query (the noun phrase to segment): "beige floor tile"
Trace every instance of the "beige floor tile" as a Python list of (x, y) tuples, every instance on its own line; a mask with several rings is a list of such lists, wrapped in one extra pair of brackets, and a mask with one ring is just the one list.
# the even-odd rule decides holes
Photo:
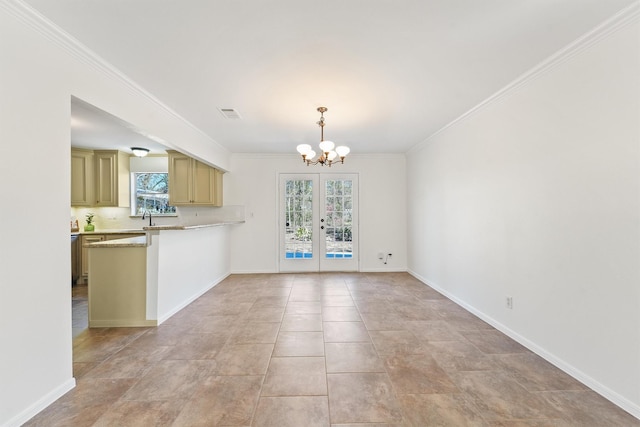
[(429, 352), (443, 369), (447, 371), (473, 371), (497, 369), (493, 357), (483, 353), (473, 345), (467, 341), (437, 341), (427, 343), (426, 346)]
[(321, 299), (321, 293), (319, 290), (305, 291), (297, 290), (295, 286), (294, 286), (289, 297), (289, 302), (319, 302)]
[(378, 353), (381, 355), (385, 355), (398, 353), (407, 354), (423, 354), (428, 352), (424, 344), (417, 340), (414, 334), (408, 331), (370, 331), (369, 333)]
[(246, 317), (246, 321), (267, 322), (281, 322), (284, 312), (284, 307), (254, 307), (247, 312)]
[(349, 373), (347, 374), (327, 374), (329, 394), (330, 414), (332, 423), (377, 423), (402, 422), (402, 412), (390, 381), (387, 375), (382, 373)]
[(294, 396), (327, 395), (325, 360), (323, 357), (273, 357), (271, 361), (263, 386), (261, 396)]
[(318, 301), (313, 302), (304, 301), (289, 301), (286, 307), (285, 314), (322, 314), (321, 303)]
[(323, 292), (323, 295), (321, 301), (321, 305), (329, 307), (329, 306), (342, 307), (351, 307), (355, 306), (354, 302), (350, 295), (349, 296), (348, 290), (345, 289), (346, 294), (342, 295), (331, 294), (327, 294)]
[(257, 297), (252, 308), (269, 307), (285, 307), (288, 301), (289, 295), (289, 291), (284, 295), (270, 295), (264, 296), (264, 295)]
[(204, 333), (217, 334), (227, 331), (237, 323), (238, 319), (238, 315), (208, 315), (206, 316), (202, 316), (201, 320), (189, 331), (193, 333)]
[(323, 321), (327, 322), (330, 321), (362, 321), (359, 313), (356, 307), (328, 307), (324, 306), (322, 311)]
[(535, 354), (528, 352), (526, 353), (499, 355), (495, 355), (493, 359), (496, 365), (511, 373), (518, 382), (529, 391), (587, 390), (587, 387)]
[(379, 357), (372, 344), (368, 343), (325, 343), (326, 357), (326, 362), (327, 372), (332, 373), (380, 372), (385, 372), (383, 361)]
[(362, 313), (362, 319), (366, 327), (370, 331), (394, 331), (407, 330), (407, 319), (401, 315), (391, 311), (387, 311), (385, 312), (370, 312)]
[[(137, 425), (184, 425), (286, 426), (381, 427), (477, 426), (486, 427), (584, 427), (589, 426), (640, 427), (639, 421), (502, 334), (472, 314), (405, 273), (314, 273), (306, 274), (258, 274), (232, 275), (156, 328), (100, 328), (73, 331), (74, 373), (79, 385), (24, 425), (31, 427)], [(84, 305), (73, 304), (74, 315)], [(316, 329), (290, 332), (285, 329)], [(80, 318), (74, 325), (77, 330), (82, 323)]]
[(324, 330), (324, 338), (325, 342), (371, 342), (368, 331), (366, 329), (363, 322), (324, 322), (323, 326)]
[(470, 400), (478, 409), (484, 420), (491, 421), (526, 419), (555, 419), (560, 417), (560, 412), (539, 394), (529, 392), (523, 387), (510, 375), (501, 371), (474, 371), (472, 372), (460, 372), (452, 373), (451, 377), (456, 386), (468, 396)]
[(188, 399), (203, 380), (216, 371), (216, 362), (213, 360), (163, 360), (152, 366), (145, 374), (123, 397), (124, 400), (145, 401), (165, 400), (174, 399)]
[(250, 425), (252, 416), (257, 404), (263, 377), (259, 376), (219, 376), (208, 378), (195, 392), (192, 397), (188, 400), (172, 426), (216, 426), (220, 425), (229, 426), (239, 426)]
[(322, 331), (322, 318), (321, 314), (285, 314), (280, 329), (282, 331)]
[(228, 334), (218, 335), (220, 334), (204, 334), (186, 333), (177, 339), (176, 345), (172, 346), (172, 348), (165, 357), (165, 359), (199, 360), (206, 359), (213, 359), (223, 347), (228, 339)]
[(277, 322), (248, 322), (243, 325), (238, 327), (228, 340), (228, 344), (274, 344), (281, 324)]
[(415, 355), (398, 354), (391, 356), (387, 356), (384, 360), (386, 370), (398, 394), (420, 394), (443, 393), (456, 393), (460, 391), (451, 380), (445, 371), (441, 369), (434, 359), (429, 355), (425, 354)]
[(324, 349), (323, 332), (318, 332), (281, 331), (278, 336), (273, 355), (275, 357), (298, 356), (324, 356)]
[(159, 346), (149, 350), (145, 347), (138, 348), (130, 346), (120, 351), (105, 361), (86, 373), (86, 378), (139, 378), (145, 374), (155, 363), (165, 358), (171, 351), (173, 347), (163, 346)]
[(93, 427), (131, 426), (154, 426), (171, 425), (182, 409), (185, 402), (181, 400), (168, 400), (164, 401), (118, 401), (93, 424)]
[(496, 330), (488, 330), (484, 331), (464, 331), (459, 333), (462, 335), (480, 350), (486, 354), (500, 354), (523, 353), (530, 352), (526, 348), (504, 334)]
[(364, 315), (368, 313), (390, 313), (392, 310), (391, 305), (386, 298), (381, 298), (375, 294), (374, 297), (370, 297), (359, 299), (354, 299), (354, 302), (358, 309), (361, 314)]
[(431, 320), (429, 321), (408, 321), (405, 323), (406, 329), (413, 333), (419, 340), (426, 341), (460, 341), (467, 340), (455, 330), (449, 326), (447, 322), (442, 320)]
[(254, 418), (253, 427), (328, 427), (330, 423), (329, 418), (328, 400), (326, 396), (300, 396), (298, 397), (261, 397)]
[(74, 425), (85, 425), (89, 426), (96, 422), (122, 396), (136, 383), (137, 379), (84, 379), (78, 381), (75, 388), (60, 398), (55, 404), (48, 407), (23, 426), (66, 427)]
[(482, 419), (477, 410), (472, 403), (467, 400), (463, 394), (414, 394), (404, 395), (399, 397), (404, 417), (411, 426), (472, 427), (488, 427), (487, 422)]
[(274, 346), (273, 344), (229, 344), (223, 348), (216, 357), (217, 366), (216, 373), (219, 375), (265, 375)]
[(568, 391), (546, 392), (538, 393), (558, 411), (558, 416), (566, 425), (574, 427), (583, 426), (631, 427), (636, 427), (640, 426), (640, 421), (625, 411), (600, 396), (591, 390), (586, 390), (582, 391)]

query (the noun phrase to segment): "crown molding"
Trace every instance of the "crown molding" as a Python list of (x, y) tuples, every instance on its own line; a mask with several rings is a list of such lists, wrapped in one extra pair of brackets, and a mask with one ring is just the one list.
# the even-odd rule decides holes
[(205, 138), (224, 152), (230, 153), (228, 149), (224, 147), (201, 130), (161, 101), (118, 69), (47, 18), (22, 0), (0, 0), (0, 7), (21, 22), (37, 32), (81, 62), (91, 67), (100, 73), (122, 84), (134, 93), (146, 99), (167, 113), (180, 121), (191, 129)]
[(419, 143), (415, 145), (406, 152), (407, 156), (422, 149), (436, 137), (450, 128), (472, 116), (497, 101), (507, 96), (522, 86), (549, 72), (561, 64), (623, 28), (629, 24), (637, 21), (640, 17), (640, 1), (636, 1), (620, 11), (596, 27), (541, 62), (489, 97), (438, 130)]

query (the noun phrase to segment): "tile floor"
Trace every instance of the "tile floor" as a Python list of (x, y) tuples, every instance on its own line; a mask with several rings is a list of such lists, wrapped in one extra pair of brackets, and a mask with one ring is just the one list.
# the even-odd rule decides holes
[(354, 427), (377, 426), (640, 426), (639, 421), (406, 273), (345, 274), (233, 275), (157, 328), (84, 329), (74, 337), (74, 372), (78, 386), (30, 421), (28, 426), (237, 426), (311, 427), (316, 426)]

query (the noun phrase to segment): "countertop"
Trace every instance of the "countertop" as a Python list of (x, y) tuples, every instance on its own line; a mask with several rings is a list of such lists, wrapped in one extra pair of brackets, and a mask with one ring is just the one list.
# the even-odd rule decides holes
[(143, 231), (166, 230), (189, 230), (202, 228), (222, 226), (229, 225), (240, 224), (246, 222), (243, 220), (229, 220), (225, 221), (217, 221), (204, 224), (190, 225), (167, 225), (149, 226), (143, 227)]
[(72, 231), (70, 235), (80, 235), (103, 234), (118, 234), (145, 233), (145, 229), (139, 228), (137, 229), (97, 229), (92, 232), (85, 232), (82, 228), (78, 231)]
[(147, 239), (146, 235), (144, 236), (134, 237), (119, 239), (96, 242), (84, 245), (89, 248), (113, 248), (136, 247), (147, 247)]

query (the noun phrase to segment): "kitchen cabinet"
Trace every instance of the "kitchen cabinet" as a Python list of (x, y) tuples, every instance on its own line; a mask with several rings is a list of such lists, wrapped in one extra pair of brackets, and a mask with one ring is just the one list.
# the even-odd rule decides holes
[(222, 206), (223, 202), (222, 186), (223, 172), (207, 165), (204, 163), (176, 151), (168, 150), (169, 160), (169, 204), (175, 206), (186, 205), (195, 206), (199, 205), (204, 206)]
[(102, 234), (92, 234), (90, 235), (81, 235), (80, 241), (81, 240), (80, 260), (82, 279), (85, 282), (88, 275), (88, 248), (85, 247), (86, 244), (93, 243), (106, 240), (106, 236)]
[(79, 260), (77, 261), (81, 268), (81, 275), (79, 279), (79, 283), (86, 283), (88, 275), (88, 248), (84, 245), (107, 240), (112, 240), (143, 236), (146, 234), (144, 233), (112, 233), (104, 234), (91, 234), (84, 234), (80, 235), (80, 247), (78, 253)]
[(94, 155), (92, 150), (72, 148), (71, 151), (71, 206), (92, 206), (94, 199)]
[(71, 153), (71, 206), (130, 207), (130, 178), (129, 155), (116, 150), (91, 150), (72, 148)]
[(94, 157), (95, 179), (95, 206), (129, 207), (130, 203), (129, 198), (130, 190), (129, 155), (116, 150), (94, 150)]

